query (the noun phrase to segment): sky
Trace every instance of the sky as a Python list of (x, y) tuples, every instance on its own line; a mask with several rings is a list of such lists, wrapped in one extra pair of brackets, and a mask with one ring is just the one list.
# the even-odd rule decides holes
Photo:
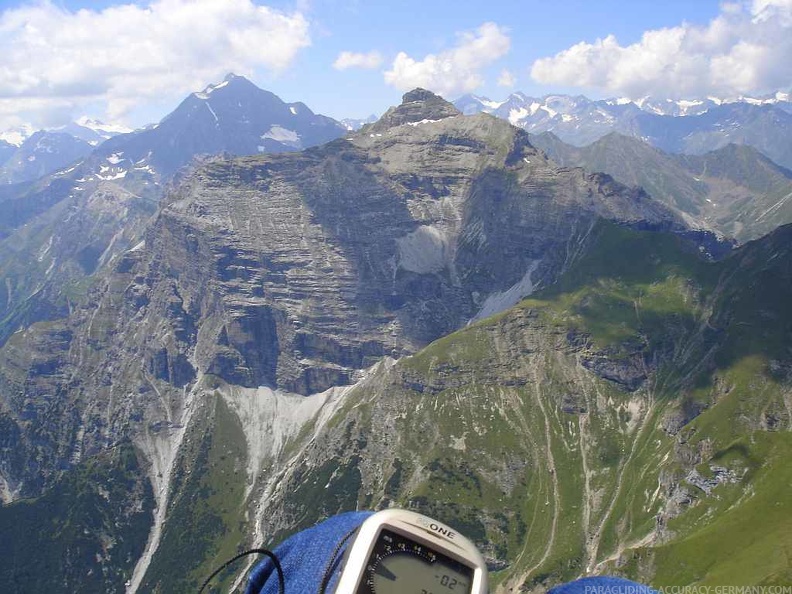
[(190, 93), (222, 80), (229, 71), (244, 76), (288, 102), (302, 101), (316, 112), (340, 119), (380, 114), (409, 90), (420, 85), (453, 100), (467, 92), (499, 100), (518, 90), (533, 96), (564, 92), (599, 97), (696, 99), (711, 96), (723, 98), (758, 95), (792, 88), (792, 0), (400, 0), (154, 0), (131, 2), (72, 0), (0, 1), (0, 131), (27, 123), (37, 129), (62, 125), (83, 115), (136, 128), (160, 120)]

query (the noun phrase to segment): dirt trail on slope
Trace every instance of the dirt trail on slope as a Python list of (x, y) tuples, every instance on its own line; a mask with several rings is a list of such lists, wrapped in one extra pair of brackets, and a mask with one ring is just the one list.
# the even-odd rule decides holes
[[(536, 570), (542, 566), (549, 557), (555, 543), (561, 506), (557, 473), (552, 450), (552, 440), (549, 416), (542, 401), (542, 397), (538, 380), (534, 384), (536, 388), (536, 400), (542, 413), (545, 427), (545, 437), (547, 457), (547, 468), (551, 478), (553, 493), (553, 516), (550, 533), (543, 555), (535, 564), (520, 575), (509, 580), (503, 584), (498, 586), (493, 594), (502, 594), (514, 591), (522, 585)], [(518, 564), (525, 552), (525, 547), (523, 551), (514, 563)]]

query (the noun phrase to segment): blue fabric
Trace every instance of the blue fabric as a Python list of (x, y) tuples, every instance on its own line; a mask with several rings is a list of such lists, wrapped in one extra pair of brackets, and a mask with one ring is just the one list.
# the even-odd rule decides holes
[(657, 594), (657, 592), (649, 587), (632, 581), (620, 578), (603, 576), (604, 577), (587, 577), (554, 587), (550, 590), (548, 594)]
[[(332, 556), (337, 545), (345, 536), (359, 527), (373, 512), (349, 512), (331, 518), (311, 528), (305, 530), (289, 538), (273, 551), (280, 562), (284, 573), (286, 594), (314, 594), (318, 592), (327, 567), (333, 561)], [(278, 578), (273, 563), (266, 557), (254, 567), (249, 577), (245, 594), (278, 594)], [(335, 571), (326, 592), (331, 593), (338, 579), (340, 564), (344, 551), (353, 539), (349, 538), (335, 560)]]
[[(339, 578), (340, 562), (347, 547), (351, 542), (351, 537), (339, 551), (336, 558), (332, 559), (333, 553), (343, 538), (359, 527), (373, 512), (350, 512), (333, 517), (315, 526), (292, 536), (274, 550), (284, 572), (286, 594), (317, 594), (328, 566), (332, 561), (334, 565), (333, 576), (328, 585), (327, 594), (332, 593)], [(612, 577), (587, 577), (551, 588), (548, 594), (658, 594), (649, 587), (625, 579)], [(251, 570), (245, 594), (278, 594), (278, 577), (271, 560), (265, 558)]]

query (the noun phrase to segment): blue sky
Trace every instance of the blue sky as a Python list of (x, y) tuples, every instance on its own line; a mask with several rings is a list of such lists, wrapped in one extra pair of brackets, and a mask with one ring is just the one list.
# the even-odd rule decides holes
[[(541, 0), (499, 1), (485, 0), (456, 2), (416, 0), (397, 2), (349, 2), (338, 0), (318, 1), (310, 3), (318, 31), (312, 46), (301, 55), (294, 70), (281, 77), (261, 81), (283, 89), (284, 94), (303, 98), (309, 105), (324, 106), (329, 115), (340, 117), (350, 105), (349, 114), (359, 117), (374, 111), (380, 112), (400, 99), (401, 91), (382, 83), (382, 67), (371, 71), (349, 70), (338, 72), (329, 67), (341, 50), (364, 52), (378, 50), (388, 59), (403, 51), (417, 57), (440, 52), (454, 45), (457, 33), (474, 30), (485, 22), (493, 22), (507, 29), (511, 40), (510, 52), (485, 70), (485, 84), (474, 92), (496, 99), (504, 98), (511, 91), (520, 90), (530, 95), (541, 95), (552, 92), (584, 92), (593, 95), (592, 90), (535, 83), (530, 76), (530, 66), (536, 59), (552, 55), (580, 41), (592, 41), (613, 33), (623, 44), (638, 41), (645, 30), (677, 25), (685, 21), (705, 24), (718, 13), (719, 2), (712, 0), (668, 0), (663, 2), (644, 0)], [(512, 72), (517, 80), (512, 87), (499, 87), (496, 81), (504, 68)], [(342, 93), (347, 85), (353, 93)]]
[(625, 0), (419, 1), (386, 2), (347, 0), (152, 0), (134, 4), (108, 1), (52, 0), (41, 2), (0, 2), (0, 129), (26, 122), (41, 128), (83, 115), (124, 122), (136, 126), (160, 119), (188, 93), (220, 80), (229, 70), (245, 76), (288, 101), (303, 101), (317, 112), (336, 117), (363, 117), (399, 102), (402, 92), (420, 84), (453, 99), (467, 91), (501, 100), (516, 89), (535, 96), (558, 92), (605, 96), (696, 98), (709, 95), (727, 97), (765, 93), (792, 88), (792, 0)]

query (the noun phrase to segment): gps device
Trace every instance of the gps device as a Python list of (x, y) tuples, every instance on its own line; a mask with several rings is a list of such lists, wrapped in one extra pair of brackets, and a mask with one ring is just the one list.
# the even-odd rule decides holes
[(435, 520), (414, 512), (393, 509), (375, 513), (363, 522), (346, 552), (342, 572), (334, 594), (487, 594), (487, 570), (483, 558), (473, 543), (453, 529)]

